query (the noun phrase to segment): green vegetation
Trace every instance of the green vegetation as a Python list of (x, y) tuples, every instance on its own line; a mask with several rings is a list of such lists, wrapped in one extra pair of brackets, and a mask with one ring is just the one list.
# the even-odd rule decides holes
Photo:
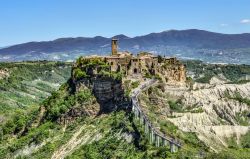
[[(144, 77), (145, 78), (154, 79), (158, 79), (156, 80), (162, 81), (162, 79), (159, 74), (155, 74), (155, 75), (148, 72), (145, 72)], [(166, 79), (166, 81), (167, 81), (167, 80)]]
[(249, 107), (250, 105), (250, 99), (246, 98), (243, 98), (240, 94), (239, 92), (234, 92), (236, 93), (232, 96), (230, 96), (230, 94), (226, 91), (224, 94), (224, 95), (226, 98), (235, 100), (241, 103), (244, 103), (248, 105)]
[(163, 61), (164, 60), (162, 56), (158, 55), (157, 57), (158, 59), (158, 63), (162, 63)]
[(45, 119), (54, 121), (60, 117), (60, 115), (65, 113), (71, 108), (77, 104), (83, 105), (81, 104), (86, 104), (85, 102), (92, 100), (94, 100), (94, 96), (91, 93), (89, 89), (83, 90), (80, 91), (75, 94), (70, 93), (70, 88), (68, 83), (63, 85), (62, 86), (59, 90), (60, 91), (53, 92), (51, 96), (43, 102), (43, 104), (47, 110)]
[(74, 75), (77, 80), (81, 80), (80, 79), (88, 77), (89, 76), (85, 73), (87, 72), (82, 71), (80, 68), (76, 68), (74, 71)]
[(38, 111), (37, 110), (33, 110), (29, 112), (25, 112), (17, 110), (15, 113), (15, 116), (11, 119), (10, 119), (5, 123), (0, 125), (0, 130), (2, 130), (2, 132), (0, 138), (3, 139), (6, 134), (8, 136), (10, 134), (18, 135), (20, 132), (24, 131), (25, 126), (29, 124), (28, 123), (34, 119), (38, 113)]
[[(86, 105), (90, 104), (89, 101), (95, 100), (91, 93), (88, 89), (81, 90), (75, 94), (71, 93), (70, 81), (67, 83), (62, 85), (58, 91), (52, 92), (52, 95), (41, 104), (45, 107), (45, 113), (41, 116), (43, 120), (39, 125), (38, 127), (31, 126), (38, 117), (39, 112), (38, 107), (30, 112), (23, 114), (25, 112), (19, 112), (14, 114), (12, 119), (7, 121), (7, 122), (0, 126), (0, 130), (2, 130), (0, 136), (0, 156), (8, 156), (17, 151), (25, 148), (25, 146), (35, 145), (39, 145), (51, 138), (53, 138), (56, 136), (66, 134), (62, 132), (62, 128), (56, 121), (59, 117), (65, 113), (71, 108), (80, 105)], [(51, 149), (56, 146), (50, 142), (47, 146), (47, 148), (43, 147), (46, 151), (52, 150)], [(62, 142), (68, 139), (67, 137), (63, 136), (63, 138), (59, 137)], [(47, 153), (49, 154), (54, 153), (52, 151)], [(63, 143), (59, 142), (57, 146)], [(84, 115), (81, 119), (85, 119)]]
[(214, 75), (214, 74), (205, 73), (204, 77), (203, 77), (196, 79), (196, 82), (203, 83), (209, 83), (209, 82)]
[(248, 132), (248, 133), (241, 137), (241, 145), (243, 148), (250, 149), (250, 132)]
[(109, 64), (103, 59), (101, 58), (84, 58), (80, 57), (76, 62), (76, 66), (74, 67), (73, 68), (73, 78), (80, 80), (86, 78), (93, 77), (93, 75), (98, 76), (106, 77), (110, 77), (116, 80), (121, 80), (123, 76), (123, 72), (121, 71), (116, 72), (112, 72), (111, 73)]
[(196, 105), (185, 107), (184, 106), (181, 101), (181, 99), (179, 99), (175, 101), (169, 100), (168, 103), (171, 110), (171, 111), (176, 112), (184, 113), (184, 112), (199, 113), (201, 113), (205, 111), (201, 108), (203, 107), (199, 107)]
[(224, 150), (220, 152), (215, 154), (216, 153), (209, 153), (206, 158), (226, 159), (230, 158), (231, 159), (245, 159), (250, 158), (250, 144), (249, 146), (250, 140), (250, 132), (248, 132), (248, 133), (242, 136), (240, 140), (240, 144), (237, 144), (236, 141), (236, 136), (233, 137), (229, 139), (227, 143), (229, 146), (229, 148)]
[(2, 120), (2, 122), (8, 121), (8, 119), (13, 119), (16, 114), (21, 116), (33, 112), (33, 110), (38, 108), (39, 104), (54, 91), (58, 89), (61, 84), (67, 81), (70, 76), (71, 70), (71, 63), (59, 62), (39, 61), (34, 62), (22, 62), (4, 63), (0, 63), (0, 70), (6, 69), (10, 76), (0, 80), (0, 117)]
[[(178, 127), (168, 120), (166, 118), (165, 113), (164, 116), (162, 110), (166, 109), (166, 106), (169, 105), (170, 110), (174, 112), (187, 112), (198, 113), (203, 112), (202, 108), (196, 107), (198, 106), (194, 106), (187, 108), (185, 108), (180, 99), (174, 97), (174, 96), (163, 94), (164, 90), (163, 88), (162, 90), (160, 85), (156, 87), (150, 87), (145, 95), (143, 94), (142, 94), (139, 99), (143, 104), (145, 110), (147, 110), (147, 115), (152, 123), (154, 123), (154, 127), (159, 127), (160, 132), (161, 132), (167, 136), (175, 139), (180, 141), (184, 146), (178, 153), (170, 157), (175, 158), (181, 158), (185, 156), (186, 157), (193, 158), (198, 155), (199, 155), (199, 151), (205, 152), (207, 153), (209, 148), (201, 141), (198, 138), (195, 133), (189, 133), (179, 130)], [(155, 99), (153, 100), (149, 101), (151, 100), (149, 99)]]
[[(241, 103), (243, 103), (247, 105), (248, 105), (249, 108), (250, 106), (250, 99), (242, 97), (239, 92), (236, 91), (233, 95), (230, 95), (228, 91), (225, 91), (224, 93), (224, 97), (230, 99), (235, 100)], [(250, 121), (250, 120), (249, 116), (250, 112), (246, 110), (239, 113), (236, 113), (236, 117), (235, 118), (238, 123), (239, 124), (244, 126), (248, 126)]]
[(144, 76), (146, 78), (152, 79), (154, 77), (148, 72), (146, 72)]
[(181, 100), (174, 101), (170, 100), (168, 102), (170, 109), (176, 112), (183, 112), (183, 106), (181, 102)]
[(206, 159), (246, 159), (250, 158), (250, 149), (227, 149), (218, 153), (211, 153), (207, 154)]
[(140, 83), (139, 81), (135, 81), (131, 83), (131, 85), (132, 89), (134, 89), (138, 87)]
[[(185, 61), (183, 61), (183, 64), (185, 64), (188, 71), (190, 71), (194, 73), (195, 77), (194, 77), (197, 82), (206, 83), (208, 83), (210, 79), (214, 76), (223, 75), (228, 79), (232, 82), (230, 83), (242, 84), (250, 81), (240, 79), (240, 78), (245, 76), (246, 75), (250, 75), (250, 66), (248, 65), (236, 65), (230, 64), (226, 65), (214, 64), (206, 64), (201, 61), (189, 60)], [(203, 75), (201, 78), (200, 75)]]
[(226, 84), (245, 84), (250, 82), (250, 80), (237, 80), (239, 81), (229, 82)]
[[(195, 133), (189, 133), (181, 131), (174, 124), (162, 117), (162, 111), (159, 107), (166, 104), (172, 112), (184, 112), (199, 113), (203, 112), (202, 108), (196, 105), (185, 108), (180, 99), (168, 95), (164, 95), (164, 87), (160, 85), (156, 87), (151, 87), (148, 91), (150, 98), (147, 97), (144, 102), (151, 107), (148, 108), (148, 115), (150, 119), (159, 128), (162, 133), (179, 140), (183, 145), (182, 149), (176, 153), (170, 153), (169, 147), (157, 147), (150, 145), (147, 136), (145, 135), (143, 127), (139, 126), (139, 121), (132, 120), (132, 114), (124, 111), (116, 111), (109, 114), (101, 114), (95, 117), (84, 115), (76, 117), (70, 117), (71, 120), (63, 125), (58, 123), (58, 118), (62, 117), (74, 108), (87, 109), (95, 104), (96, 100), (89, 89), (83, 89), (74, 93), (74, 88), (71, 80), (66, 81), (70, 74), (70, 64), (51, 62), (30, 62), (26, 63), (10, 63), (0, 64), (4, 68), (8, 68), (12, 75), (7, 79), (0, 80), (0, 108), (1, 106), (0, 120), (3, 114), (5, 120), (0, 124), (0, 158), (51, 158), (54, 153), (64, 148), (63, 151), (68, 151), (70, 146), (75, 146), (71, 153), (67, 153), (66, 158), (87, 158), (91, 159), (114, 158), (129, 158), (138, 159), (145, 158), (149, 159), (176, 158), (195, 158), (199, 157), (210, 158), (249, 158), (250, 138), (250, 132), (240, 138), (240, 145), (237, 145), (234, 138), (228, 141), (230, 148), (217, 154), (210, 152), (203, 142), (200, 141)], [(75, 79), (80, 80), (88, 77), (95, 68), (99, 76), (110, 77), (120, 80), (124, 74), (120, 73), (107, 71), (108, 67), (104, 61), (96, 59), (90, 61), (77, 59), (77, 65), (72, 72)], [(127, 95), (140, 84), (139, 81), (134, 81), (128, 80), (124, 82), (125, 91)], [(230, 98), (249, 105), (249, 100), (236, 94)], [(241, 118), (242, 114), (238, 114), (238, 120), (243, 126), (247, 121)], [(38, 106), (45, 108), (45, 112), (41, 114)], [(60, 86), (52, 86), (57, 83), (66, 83)], [(37, 124), (34, 124), (40, 116), (41, 118)], [(80, 145), (73, 145), (80, 141)], [(246, 117), (249, 113), (243, 112)], [(35, 95), (34, 99), (29, 95)], [(24, 97), (23, 93), (29, 94)], [(44, 100), (49, 95), (51, 96)]]
[(132, 90), (133, 89), (137, 88), (140, 84), (140, 82), (138, 81), (133, 81), (133, 82), (130, 80), (125, 80), (123, 86), (124, 84), (125, 92), (125, 96), (129, 97), (130, 94)]
[[(103, 130), (102, 131), (104, 135), (99, 141), (95, 141), (87, 145), (83, 145), (78, 149), (74, 151), (72, 155), (71, 155), (66, 158), (72, 158), (76, 159), (85, 158), (93, 159), (112, 158), (140, 158), (143, 156), (143, 152), (139, 152), (141, 151), (133, 145), (135, 144), (130, 144), (123, 139), (124, 138), (119, 139), (119, 132), (124, 133), (130, 134), (134, 132), (135, 131), (129, 120), (127, 115), (123, 112), (115, 112), (104, 118), (109, 118), (101, 122), (103, 125), (105, 121), (105, 126)], [(108, 131), (106, 131), (110, 128), (112, 128)]]

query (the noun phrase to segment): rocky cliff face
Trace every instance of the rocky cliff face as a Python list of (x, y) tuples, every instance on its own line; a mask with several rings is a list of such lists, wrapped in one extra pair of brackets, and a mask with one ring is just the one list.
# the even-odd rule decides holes
[(58, 118), (57, 122), (61, 124), (66, 124), (71, 123), (77, 119), (77, 118), (89, 116), (97, 116), (100, 111), (100, 106), (97, 102), (93, 101), (92, 101), (88, 103), (87, 104), (86, 102), (84, 106), (79, 105), (70, 109), (69, 111), (64, 114), (59, 118)]
[(124, 91), (122, 86), (122, 82), (118, 80), (114, 80), (113, 78), (109, 77), (95, 77), (91, 78), (88, 78), (81, 80), (75, 82), (75, 86), (77, 91), (79, 91), (84, 88), (86, 87), (91, 89), (93, 93), (101, 107), (100, 108), (100, 112), (108, 112), (112, 111), (118, 107), (119, 105), (120, 104), (126, 100), (124, 96)]

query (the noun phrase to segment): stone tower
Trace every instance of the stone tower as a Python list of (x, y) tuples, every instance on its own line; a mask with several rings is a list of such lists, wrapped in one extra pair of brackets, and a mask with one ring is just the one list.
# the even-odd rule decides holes
[(112, 41), (112, 45), (111, 43), (112, 47), (112, 55), (117, 55), (118, 49), (118, 40), (113, 38)]

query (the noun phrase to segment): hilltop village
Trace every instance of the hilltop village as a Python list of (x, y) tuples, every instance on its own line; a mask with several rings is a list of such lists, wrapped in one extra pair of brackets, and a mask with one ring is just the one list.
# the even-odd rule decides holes
[[(96, 59), (102, 60), (105, 64), (109, 65), (108, 72), (121, 72), (124, 77), (134, 79), (138, 79), (151, 76), (156, 76), (165, 82), (185, 82), (186, 78), (186, 70), (183, 64), (178, 60), (175, 57), (171, 58), (167, 58), (159, 56), (156, 56), (150, 53), (144, 52), (139, 53), (136, 57), (131, 53), (127, 51), (123, 52), (118, 51), (118, 39), (112, 39), (111, 48), (112, 52), (110, 56), (93, 56), (81, 57), (78, 61), (75, 66), (76, 67), (83, 61), (90, 61)], [(85, 72), (92, 72), (97, 75), (101, 70), (100, 68), (96, 67), (92, 70), (85, 70)]]
[[(108, 111), (113, 111), (114, 106), (124, 102), (129, 95), (129, 92), (128, 88), (131, 89), (131, 85), (135, 85), (135, 82), (139, 83), (143, 81), (147, 78), (155, 78), (165, 83), (185, 84), (186, 78), (186, 70), (183, 64), (175, 58), (166, 58), (159, 56), (154, 56), (153, 54), (145, 52), (141, 52), (136, 56), (129, 52), (118, 52), (118, 39), (112, 39), (111, 48), (112, 52), (110, 56), (94, 56), (80, 57), (73, 66), (72, 71), (72, 81), (74, 84), (75, 91), (80, 91), (87, 87), (91, 89), (101, 106), (101, 110)], [(126, 85), (130, 85), (126, 88)]]

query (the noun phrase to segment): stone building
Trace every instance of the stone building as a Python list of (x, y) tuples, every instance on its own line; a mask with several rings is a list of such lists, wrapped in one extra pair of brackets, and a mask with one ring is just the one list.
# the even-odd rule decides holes
[(186, 71), (184, 66), (180, 61), (175, 58), (163, 58), (162, 61), (159, 61), (158, 57), (153, 55), (153, 54), (145, 52), (140, 53), (136, 56), (134, 56), (129, 52), (118, 52), (118, 40), (113, 38), (111, 44), (112, 48), (112, 52), (110, 56), (106, 56), (104, 57), (107, 62), (111, 67), (111, 71), (122, 71), (125, 75), (130, 76), (142, 76), (146, 74), (147, 73), (149, 73), (153, 75), (160, 74), (166, 79), (169, 81), (185, 82), (186, 78)]
[(159, 57), (147, 52), (142, 52), (138, 54), (135, 56), (131, 53), (127, 51), (119, 52), (118, 49), (118, 40), (116, 39), (112, 39), (111, 46), (111, 55), (109, 56), (96, 56), (82, 57), (85, 58), (99, 58), (104, 60), (110, 67), (110, 71), (115, 72), (121, 72), (127, 77), (136, 78), (140, 77), (143, 78), (146, 74), (153, 75), (151, 76), (157, 75), (164, 79), (166, 81), (181, 82), (185, 82), (186, 78), (186, 71), (184, 65), (178, 60), (174, 57), (175, 58), (163, 58), (162, 56), (160, 61)]

